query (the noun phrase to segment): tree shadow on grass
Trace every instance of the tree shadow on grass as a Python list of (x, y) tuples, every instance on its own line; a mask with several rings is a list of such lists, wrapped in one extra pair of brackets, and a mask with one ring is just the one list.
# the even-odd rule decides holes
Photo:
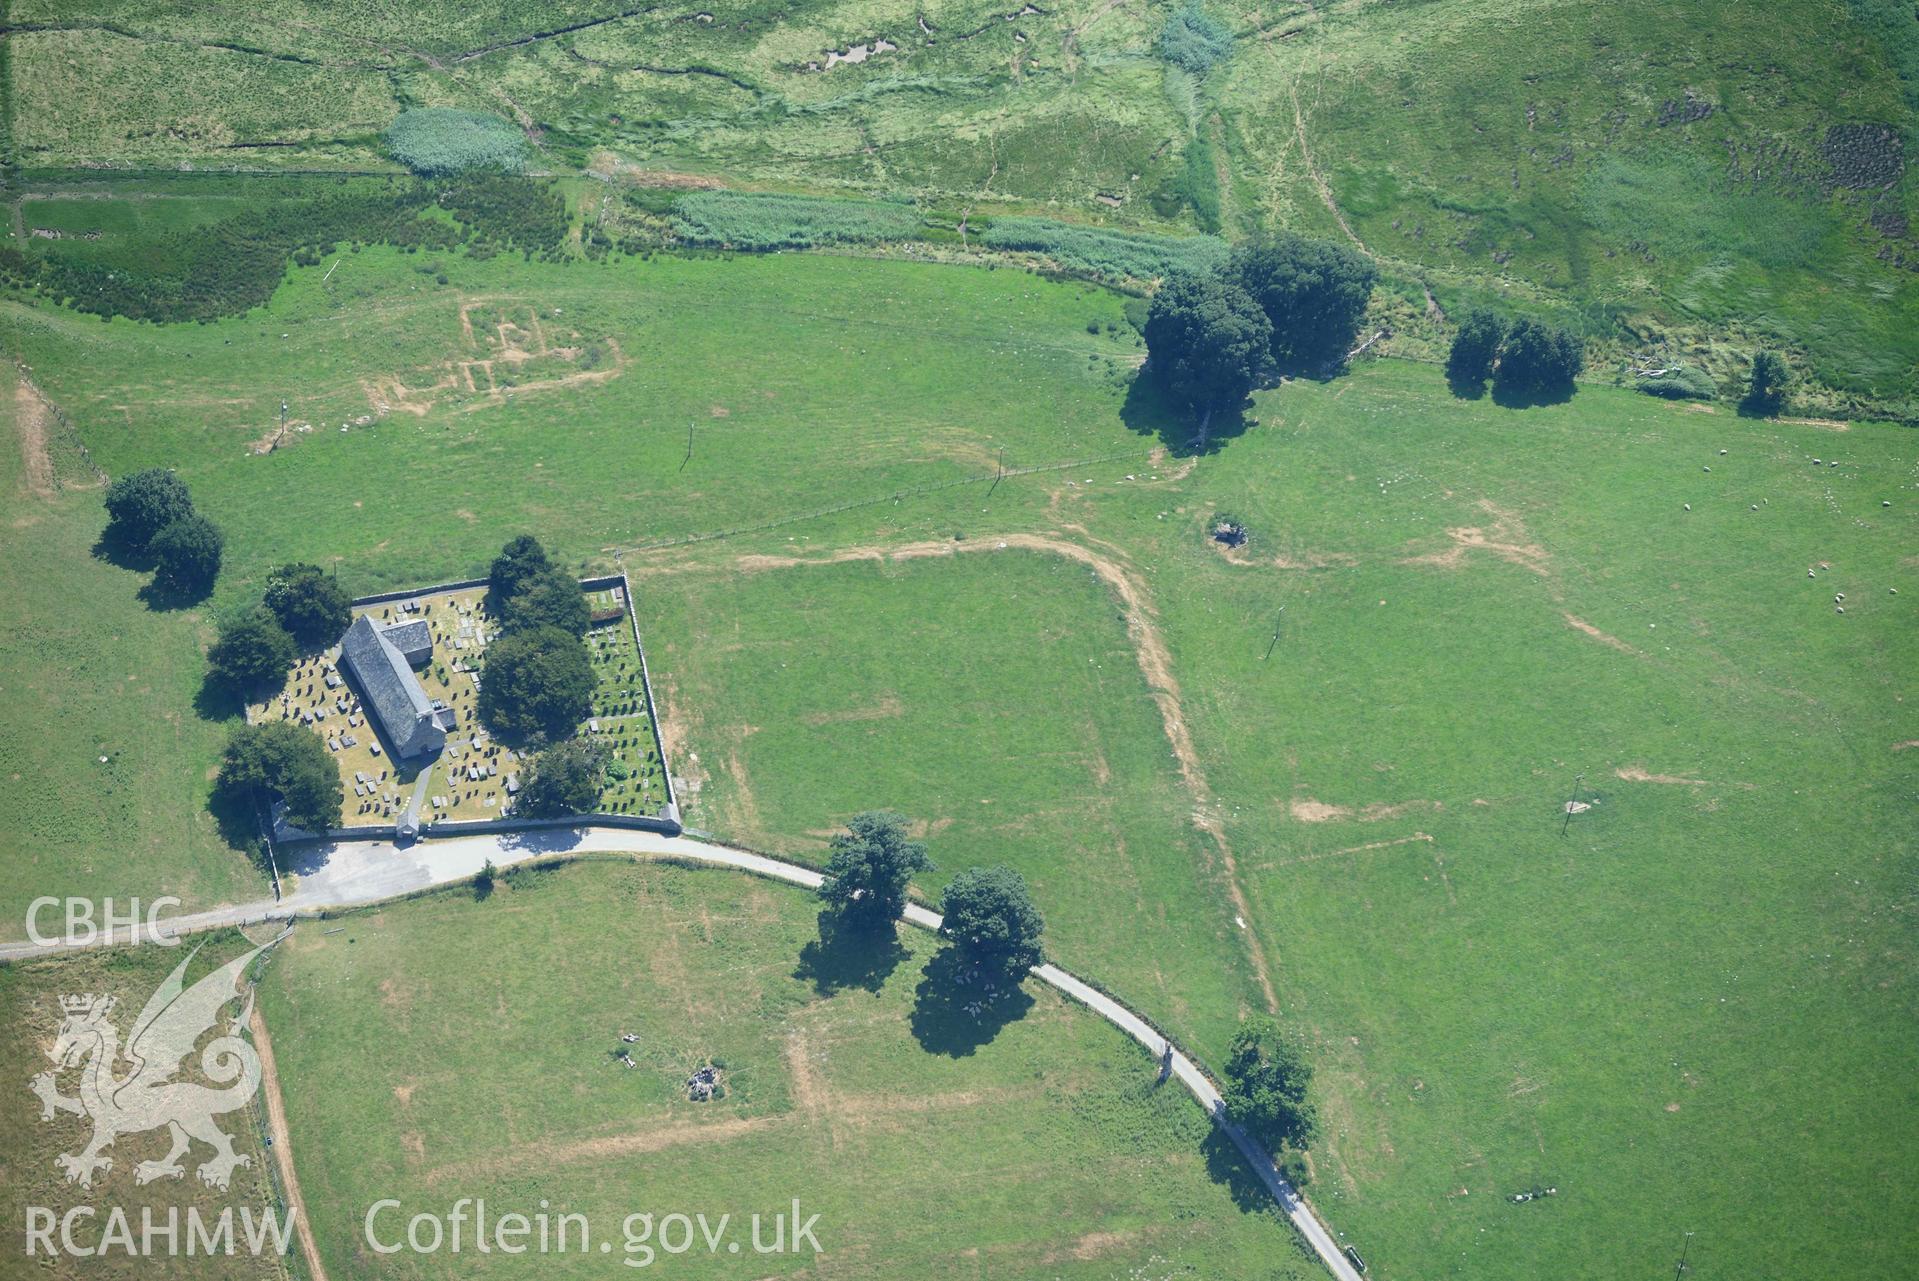
[(156, 563), (155, 559), (142, 548), (135, 547), (119, 537), (110, 524), (96, 540), (90, 550), (95, 558), (130, 572), (143, 573), (151, 572)]
[(828, 908), (818, 913), (818, 937), (807, 943), (801, 951), (794, 977), (811, 984), (818, 995), (827, 998), (844, 989), (853, 988), (876, 994), (909, 953), (899, 942), (895, 923), (888, 921), (882, 926), (867, 928), (842, 924), (837, 913)]
[(1495, 381), (1492, 391), (1492, 399), (1495, 404), (1507, 409), (1522, 409), (1569, 403), (1577, 389), (1575, 385), (1547, 388), (1501, 386)]
[(231, 795), (216, 787), (210, 792), (207, 807), (216, 824), (220, 837), (230, 849), (244, 852), (264, 866), (259, 812), (252, 797)]
[(1156, 437), (1173, 457), (1184, 458), (1220, 452), (1226, 442), (1244, 433), (1252, 425), (1245, 412), (1251, 404), (1250, 399), (1234, 411), (1216, 411), (1210, 420), (1205, 441), (1199, 439), (1197, 421), (1173, 404), (1153, 378), (1143, 371), (1132, 380), (1120, 411), (1122, 420), (1129, 429), (1140, 435)]
[(1215, 1124), (1201, 1146), (1209, 1178), (1226, 1189), (1238, 1209), (1248, 1212), (1275, 1208), (1276, 1204), (1265, 1184), (1251, 1166), (1245, 1156), (1224, 1129)]
[(190, 608), (206, 601), (211, 596), (212, 584), (179, 590), (164, 587), (157, 580), (151, 580), (140, 588), (136, 594), (138, 599), (150, 610), (156, 612), (168, 612)]
[(1447, 383), (1449, 390), (1454, 397), (1466, 400), (1481, 400), (1487, 395), (1487, 384), (1485, 380), (1447, 373)]
[(194, 700), (195, 713), (203, 720), (214, 722), (225, 721), (244, 714), (247, 703), (246, 697), (208, 671), (203, 678)]
[(1013, 980), (985, 972), (962, 959), (954, 946), (942, 948), (923, 969), (910, 1022), (914, 1037), (925, 1051), (955, 1058), (970, 1056), (981, 1046), (990, 1043), (1004, 1026), (1025, 1016), (1035, 1001)]

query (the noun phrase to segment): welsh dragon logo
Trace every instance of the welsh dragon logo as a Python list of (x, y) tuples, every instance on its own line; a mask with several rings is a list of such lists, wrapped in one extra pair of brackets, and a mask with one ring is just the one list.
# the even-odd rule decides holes
[[(251, 1158), (234, 1152), (231, 1139), (213, 1118), (244, 1106), (260, 1086), (261, 1068), (258, 1053), (240, 1034), (252, 1010), (252, 992), (247, 990), (244, 1008), (199, 1053), (200, 1074), (223, 1089), (175, 1079), (202, 1035), (214, 1027), (224, 1007), (240, 996), (236, 983), (251, 962), (280, 939), (244, 953), (186, 989), (182, 977), (199, 948), (190, 953), (148, 999), (122, 1049), (111, 1015), (116, 999), (95, 994), (60, 996), (63, 1019), (49, 1056), (58, 1067), (32, 1077), (31, 1088), (42, 1102), (41, 1121), (64, 1112), (91, 1118), (95, 1130), (80, 1153), (62, 1153), (55, 1161), (69, 1182), (90, 1188), (95, 1175), (112, 1169), (112, 1158), (101, 1154), (120, 1136), (167, 1127), (173, 1147), (162, 1159), (142, 1161), (135, 1168), (137, 1184), (184, 1175), (181, 1161), (195, 1138), (215, 1149), (213, 1157), (198, 1166), (198, 1179), (211, 1187), (226, 1190), (235, 1167), (251, 1164)], [(58, 1093), (60, 1071), (81, 1068), (77, 1098)]]

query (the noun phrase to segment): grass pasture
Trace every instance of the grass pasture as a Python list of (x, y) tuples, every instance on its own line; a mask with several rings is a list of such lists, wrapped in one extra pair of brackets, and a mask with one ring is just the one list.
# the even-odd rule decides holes
[[(931, 940), (908, 930), (891, 972), (865, 979), (808, 965), (817, 904), (802, 892), (730, 873), (616, 864), (507, 876), (487, 902), (460, 891), (344, 918), (342, 934), (303, 928), (286, 944), (262, 1002), (287, 1090), (300, 1177), (330, 1276), (603, 1275), (606, 1255), (377, 1257), (360, 1240), (365, 1208), (384, 1196), (441, 1214), (458, 1196), (484, 1197), (495, 1213), (542, 1204), (583, 1214), (621, 1259), (619, 1224), (628, 1213), (732, 1215), (742, 1242), (748, 1216), (802, 1203), (827, 1254), (773, 1259), (698, 1251), (659, 1261), (682, 1275), (921, 1275), (950, 1268), (1004, 1277), (1215, 1276), (1309, 1277), (1312, 1271), (1269, 1210), (1238, 1207), (1240, 1171), (1209, 1138), (1210, 1124), (1175, 1087), (1155, 1088), (1152, 1060), (1095, 1017), (1039, 990), (1025, 1016), (963, 1054), (925, 1047), (945, 1033), (916, 1012)], [(704, 1105), (686, 1099), (685, 1078), (708, 1061), (724, 1064), (726, 1096)]]
[[(1903, 428), (1757, 423), (1592, 389), (1565, 406), (1517, 412), (1447, 397), (1430, 371), (1385, 362), (1325, 388), (1292, 387), (1262, 403), (1262, 425), (1196, 471), (1178, 547), (1162, 546), (1158, 580), (1167, 631), (1260, 926), (1281, 958), (1283, 1002), (1315, 1034), (1327, 1135), (1316, 1155), (1316, 1198), (1384, 1274), (1522, 1277), (1670, 1269), (1688, 1230), (1696, 1276), (1803, 1275), (1844, 1263), (1862, 1275), (1898, 1277), (1915, 1250), (1907, 1172), (1919, 1147), (1908, 1062), (1919, 965), (1913, 937), (1915, 683), (1914, 444)], [(1208, 513), (1231, 512), (1254, 536), (1231, 560), (1200, 535)], [(1800, 1197), (1821, 1206), (1817, 1231), (1792, 1224)], [(1556, 1184), (1551, 1200), (1513, 1205), (1505, 1196)], [(1589, 809), (1564, 820), (1576, 781)]]
[[(1394, 360), (1262, 394), (1249, 427), (1196, 458), (1149, 457), (1168, 426), (1128, 382), (1137, 354), (1116, 296), (1018, 273), (807, 255), (555, 265), (366, 251), (294, 273), (269, 308), (232, 322), (160, 329), (7, 306), (0, 331), (108, 470), (175, 464), (232, 541), (216, 607), (254, 595), (267, 568), (293, 558), (334, 563), (354, 592), (476, 574), (508, 534), (531, 528), (570, 566), (624, 553), (660, 665), (677, 769), (700, 757), (699, 821), (806, 856), (853, 809), (890, 803), (923, 820), (944, 867), (1005, 858), (1034, 878), (1061, 957), (1182, 1032), (1208, 1062), (1256, 985), (1116, 598), (1082, 563), (1021, 548), (788, 565), (856, 550), (1040, 535), (1122, 562), (1145, 593), (1284, 1018), (1311, 1035), (1326, 1122), (1312, 1195), (1382, 1276), (1580, 1274), (1597, 1257), (1662, 1274), (1690, 1229), (1695, 1275), (1903, 1274), (1913, 1253), (1914, 775), (1914, 438), (1884, 423), (1754, 420), (1589, 385), (1568, 404), (1519, 411), (1448, 395), (1437, 369)], [(5, 558), (33, 630), (7, 651), (0, 728), (77, 777), (109, 739), (176, 716), (179, 749), (127, 757), (125, 803), (69, 790), (0, 794), (5, 833), (39, 861), (0, 864), (14, 896), (252, 877), (197, 815), (220, 729), (192, 715), (201, 619), (140, 609), (137, 577), (92, 559), (96, 495), (76, 489), (23, 503)], [(528, 1033), (446, 1088), (450, 1151), (472, 1153), (488, 1116), (533, 1132), (585, 1097), (512, 1074), (552, 1049)], [(618, 344), (617, 376), (493, 395), (459, 373), (537, 317), (551, 349)], [(408, 1177), (404, 1145), (349, 1137), (323, 1204), (348, 1208), (384, 1173)], [(370, 1116), (400, 1108), (391, 1082), (286, 1050), (289, 1079), (350, 1083)], [(603, 982), (622, 961), (587, 924), (528, 936)], [(864, 505), (723, 540), (638, 552), (636, 546), (858, 502)], [(314, 429), (285, 450), (252, 453), (285, 394)], [(310, 1007), (328, 1018), (424, 1019), (368, 1001)], [(293, 1122), (332, 1136), (350, 1109), (314, 1098)], [(395, 909), (535, 921), (500, 901)], [(1231, 558), (1205, 534), (1226, 513), (1253, 533)], [(991, 484), (1001, 446), (1009, 466), (1107, 458)], [(464, 1041), (497, 1040), (490, 992)], [(327, 1039), (294, 1010), (289, 1035), (319, 1054)], [(1202, 1272), (1244, 1276), (1236, 1257), (1194, 1255)], [(1560, 1192), (1536, 1204), (1502, 1200), (1539, 1182)], [(1559, 831), (1577, 775), (1589, 807)], [(95, 606), (87, 620), (64, 608), (78, 586)], [(170, 837), (164, 806), (204, 845)]]
[(917, 820), (939, 866), (919, 884), (932, 894), (966, 866), (1005, 863), (1023, 872), (1048, 919), (1048, 946), (1064, 964), (1091, 972), (1184, 1038), (1220, 1045), (1257, 995), (1216, 852), (1190, 824), (1192, 810), (1119, 603), (1086, 565), (1050, 552), (996, 548), (990, 533), (946, 556), (936, 543), (911, 559), (788, 565), (722, 562), (705, 572), (643, 574), (635, 590), (652, 624), (669, 752), (690, 783), (681, 799), (689, 825), (805, 860), (822, 861), (827, 838), (853, 814), (883, 803)]

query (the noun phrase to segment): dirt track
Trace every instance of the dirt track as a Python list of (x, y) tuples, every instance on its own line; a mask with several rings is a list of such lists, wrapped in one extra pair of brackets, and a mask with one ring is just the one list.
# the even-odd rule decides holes
[(295, 1227), (310, 1278), (314, 1281), (327, 1281), (327, 1274), (317, 1249), (299, 1185), (276, 1065), (269, 1036), (261, 1013), (256, 1005), (252, 1010), (249, 1025), (261, 1065), (262, 1091), (273, 1149), (273, 1158), (278, 1166), (286, 1196), (295, 1213)]

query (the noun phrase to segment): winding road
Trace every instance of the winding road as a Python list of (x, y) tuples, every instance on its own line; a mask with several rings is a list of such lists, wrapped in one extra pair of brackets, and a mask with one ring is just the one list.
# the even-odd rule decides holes
[[(25, 942), (0, 944), (0, 961), (23, 961), (88, 947), (116, 946), (173, 935), (310, 916), (329, 910), (368, 905), (463, 880), (476, 874), (490, 861), (500, 870), (532, 861), (606, 855), (726, 867), (815, 890), (825, 878), (817, 870), (706, 840), (620, 829), (586, 826), (524, 833), (427, 839), (404, 845), (378, 840), (329, 842), (294, 854), (289, 870), (297, 876), (293, 892), (280, 901), (260, 901), (163, 919), (157, 936), (144, 925), (98, 937), (86, 944)], [(1050, 962), (1033, 968), (1034, 976), (1107, 1020), (1143, 1046), (1159, 1062), (1170, 1056), (1170, 1070), (1235, 1144), (1303, 1238), (1338, 1281), (1361, 1281), (1330, 1230), (1278, 1172), (1270, 1154), (1226, 1118), (1218, 1089), (1196, 1063), (1133, 1010)], [(912, 925), (936, 932), (942, 923), (940, 915), (920, 905), (908, 905), (904, 918)]]

